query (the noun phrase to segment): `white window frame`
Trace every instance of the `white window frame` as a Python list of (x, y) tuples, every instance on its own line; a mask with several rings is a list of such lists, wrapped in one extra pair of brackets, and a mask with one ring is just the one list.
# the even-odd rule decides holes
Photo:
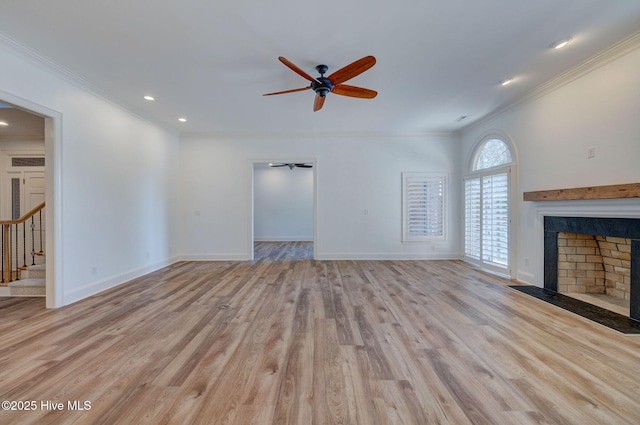
[[(402, 175), (402, 242), (424, 242), (443, 241), (447, 240), (447, 233), (448, 221), (447, 216), (448, 210), (447, 206), (448, 190), (448, 176), (445, 174), (441, 174), (417, 172), (403, 172)], [(442, 200), (440, 204), (441, 209), (439, 212), (441, 218), (440, 220), (441, 232), (436, 235), (413, 235), (410, 231), (409, 217), (411, 210), (409, 192), (410, 181), (418, 179), (426, 182), (440, 184), (442, 188)], [(428, 226), (429, 222), (424, 224)]]
[[(471, 153), (464, 178), (462, 189), (463, 206), (462, 217), (463, 222), (462, 233), (463, 260), (489, 271), (510, 277), (513, 276), (515, 252), (515, 237), (514, 233), (516, 216), (514, 207), (516, 198), (516, 182), (514, 178), (517, 161), (517, 158), (514, 146), (510, 138), (501, 132), (494, 131), (487, 134), (483, 137), (479, 139)], [(466, 218), (467, 214), (466, 203), (466, 181), (480, 178), (481, 192), (482, 194), (482, 179), (486, 176), (504, 174), (505, 172), (508, 178), (508, 263), (506, 268), (494, 265), (483, 260), (482, 255), (482, 237), (480, 240), (480, 258), (478, 259), (467, 255), (466, 237), (467, 237)], [(486, 142), (491, 140), (499, 140), (507, 146), (510, 152), (511, 158), (511, 162), (484, 169), (474, 170), (480, 153)]]

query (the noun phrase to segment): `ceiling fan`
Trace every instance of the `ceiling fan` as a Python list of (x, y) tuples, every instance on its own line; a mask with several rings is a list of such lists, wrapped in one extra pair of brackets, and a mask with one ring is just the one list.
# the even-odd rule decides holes
[(286, 66), (304, 78), (312, 82), (309, 86), (301, 88), (271, 93), (264, 94), (264, 96), (276, 95), (290, 93), (312, 89), (316, 94), (314, 104), (314, 112), (320, 110), (324, 103), (326, 95), (331, 92), (344, 96), (369, 99), (376, 97), (377, 92), (369, 89), (343, 84), (346, 81), (362, 73), (372, 67), (376, 63), (376, 59), (372, 56), (366, 56), (338, 70), (327, 77), (323, 76), (328, 70), (328, 66), (324, 65), (319, 65), (314, 68), (320, 73), (320, 77), (316, 78), (312, 77), (303, 70), (285, 58), (281, 56), (278, 59)]
[(295, 167), (304, 168), (310, 168), (314, 167), (310, 164), (302, 163), (285, 163), (277, 164), (269, 163), (269, 166), (274, 168), (288, 166), (292, 171)]

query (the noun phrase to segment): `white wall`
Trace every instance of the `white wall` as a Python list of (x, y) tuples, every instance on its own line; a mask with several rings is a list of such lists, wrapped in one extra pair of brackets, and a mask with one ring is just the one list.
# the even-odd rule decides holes
[[(253, 161), (275, 159), (312, 159), (317, 161), (317, 229), (316, 250), (319, 259), (340, 258), (459, 258), (459, 159), (457, 138), (450, 135), (426, 135), (418, 137), (308, 137), (284, 138), (280, 137), (230, 138), (185, 134), (181, 139), (181, 236), (180, 251), (185, 259), (250, 259), (251, 166)], [(401, 243), (401, 172), (445, 172), (449, 177), (449, 239), (439, 243)]]
[[(474, 145), (485, 132), (498, 128), (510, 135), (518, 151), (518, 181), (517, 276), (520, 280), (542, 286), (543, 274), (541, 221), (544, 214), (596, 216), (600, 215), (632, 217), (640, 213), (640, 199), (604, 201), (566, 202), (522, 202), (522, 192), (541, 190), (640, 182), (640, 120), (638, 116), (640, 109), (640, 49), (636, 48), (555, 89), (509, 109), (493, 118), (464, 131), (462, 135), (462, 164), (466, 164)], [(587, 158), (587, 150), (591, 147), (595, 148), (595, 158)]]
[(314, 234), (313, 195), (314, 191), (313, 180), (313, 169), (295, 167), (291, 169), (287, 166), (274, 168), (270, 167), (266, 164), (255, 164), (254, 169), (254, 241), (313, 241)]
[(49, 253), (47, 260), (55, 258), (55, 264), (48, 264), (48, 269), (55, 269), (58, 299), (46, 301), (49, 306), (64, 305), (168, 264), (174, 254), (177, 223), (176, 189), (177, 175), (175, 160), (178, 156), (179, 146), (177, 135), (144, 120), (71, 82), (61, 74), (53, 72), (37, 59), (22, 52), (5, 40), (0, 39), (0, 99), (25, 107), (30, 105), (43, 110), (50, 110), (56, 115), (55, 132), (59, 138), (50, 153), (56, 151), (57, 175), (48, 174), (54, 164), (47, 158), (48, 188), (55, 186), (55, 195), (47, 192), (47, 219), (56, 216), (56, 253)]

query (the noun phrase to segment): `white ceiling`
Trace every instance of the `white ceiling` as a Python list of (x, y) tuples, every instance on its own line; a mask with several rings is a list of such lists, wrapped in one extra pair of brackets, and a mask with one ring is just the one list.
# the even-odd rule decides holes
[[(235, 135), (332, 133), (409, 134), (454, 130), (478, 120), (640, 29), (640, 0), (327, 0), (323, 1), (293, 0), (134, 0), (87, 1), (83, 0), (1, 0), (0, 32), (69, 70), (103, 94), (150, 119), (183, 132), (211, 133)], [(313, 91), (265, 97), (261, 94), (307, 86), (308, 82), (280, 63), (277, 56), (284, 56), (315, 77), (317, 64), (327, 64), (332, 72), (368, 54), (377, 57), (377, 65), (347, 83), (372, 89), (380, 93), (374, 100), (356, 99), (330, 94), (321, 112), (313, 112)], [(563, 50), (549, 49), (551, 42), (573, 36), (572, 44)], [(509, 76), (516, 80), (504, 88), (498, 83)], [(156, 102), (143, 101), (144, 94), (154, 95)], [(189, 119), (185, 124), (177, 121), (181, 115)], [(455, 120), (463, 115), (469, 117), (459, 123)]]
[(0, 121), (10, 124), (7, 126), (0, 126), (0, 142), (30, 139), (33, 140), (44, 140), (44, 118), (19, 109), (11, 107), (11, 105), (0, 103)]

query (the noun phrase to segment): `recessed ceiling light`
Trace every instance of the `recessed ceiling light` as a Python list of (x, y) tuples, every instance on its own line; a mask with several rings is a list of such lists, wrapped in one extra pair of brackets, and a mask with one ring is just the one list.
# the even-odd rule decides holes
[(510, 84), (515, 80), (512, 78), (507, 79), (503, 80), (500, 84), (501, 86), (505, 86)]
[(183, 123), (187, 121), (187, 119), (182, 117), (177, 119), (179, 120), (177, 121), (183, 122)]
[(146, 100), (150, 101), (154, 101), (155, 99), (154, 97), (149, 95), (145, 95), (144, 98)]
[(4, 121), (0, 121), (0, 126), (6, 126), (10, 125), (8, 123)]
[(556, 49), (561, 49), (567, 46), (572, 40), (572, 38), (568, 38), (556, 42), (551, 45), (551, 48)]

